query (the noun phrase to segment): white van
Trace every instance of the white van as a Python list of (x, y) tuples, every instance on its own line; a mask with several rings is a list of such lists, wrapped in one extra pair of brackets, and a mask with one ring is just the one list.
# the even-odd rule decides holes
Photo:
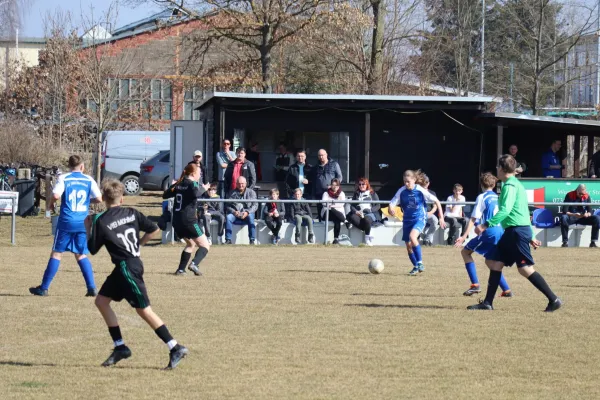
[(170, 131), (105, 131), (103, 135), (101, 173), (102, 179), (107, 178), (115, 178), (120, 180), (124, 184), (127, 195), (137, 195), (142, 191), (139, 182), (140, 164), (162, 150), (170, 150)]

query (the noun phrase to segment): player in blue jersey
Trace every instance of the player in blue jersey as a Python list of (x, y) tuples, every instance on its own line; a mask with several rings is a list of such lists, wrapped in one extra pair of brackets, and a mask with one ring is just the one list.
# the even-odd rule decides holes
[(86, 296), (93, 297), (97, 295), (92, 266), (87, 256), (88, 252), (86, 230), (84, 222), (88, 214), (90, 202), (98, 203), (102, 201), (101, 194), (97, 184), (90, 176), (83, 174), (84, 166), (81, 156), (74, 155), (69, 158), (69, 166), (70, 172), (59, 176), (58, 180), (53, 189), (53, 196), (48, 200), (47, 210), (54, 210), (56, 200), (61, 200), (59, 219), (51, 255), (40, 286), (29, 288), (30, 293), (39, 296), (47, 296), (49, 287), (58, 270), (62, 257), (62, 253), (68, 251), (74, 254), (84, 277), (87, 288)]
[[(471, 284), (470, 288), (462, 294), (469, 296), (481, 292), (480, 285), (478, 279), (474, 260), (472, 254), (475, 252), (487, 259), (487, 255), (493, 250), (505, 231), (500, 225), (489, 228), (481, 235), (474, 238), (468, 242), (461, 252)], [(482, 221), (487, 221), (493, 217), (498, 210), (498, 196), (494, 191), (498, 179), (490, 173), (483, 173), (480, 178), (480, 184), (483, 191), (477, 198), (475, 206), (468, 224), (461, 237), (456, 240), (455, 247), (460, 248), (467, 238), (471, 229)], [(512, 297), (513, 295), (510, 288), (505, 279), (503, 274), (500, 283), (502, 290), (501, 297)]]
[(424, 265), (422, 261), (422, 252), (418, 239), (426, 224), (427, 205), (427, 201), (434, 202), (438, 209), (440, 228), (445, 229), (445, 224), (442, 212), (442, 207), (438, 199), (427, 190), (416, 184), (419, 173), (408, 169), (404, 174), (404, 187), (399, 189), (389, 204), (389, 209), (390, 215), (395, 216), (394, 206), (400, 205), (404, 213), (403, 222), (403, 240), (406, 244), (408, 255), (413, 267), (409, 274), (413, 276), (424, 271)]

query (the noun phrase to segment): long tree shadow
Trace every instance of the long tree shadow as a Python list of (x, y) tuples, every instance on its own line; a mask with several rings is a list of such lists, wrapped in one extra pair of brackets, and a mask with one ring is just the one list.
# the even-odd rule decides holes
[(143, 203), (137, 203), (136, 206), (150, 208), (157, 208), (162, 207), (162, 204), (160, 203), (145, 203), (141, 202)]
[(440, 298), (452, 298), (457, 297), (454, 295), (445, 295), (425, 294), (421, 293), (417, 294), (395, 293), (352, 293), (351, 296), (371, 296), (394, 297), (417, 297)]
[(321, 273), (340, 274), (344, 274), (363, 275), (372, 275), (368, 272), (360, 272), (346, 271), (342, 271), (326, 270), (328, 271), (320, 270), (284, 270), (279, 272), (308, 273)]
[(0, 293), (0, 297), (31, 297), (31, 295), (23, 294), (5, 293)]
[(418, 309), (456, 309), (456, 307), (445, 306), (431, 305), (419, 305), (397, 304), (388, 304), (366, 303), (361, 304), (344, 304), (344, 306), (353, 307), (379, 308), (395, 308)]
[(600, 288), (600, 285), (563, 285), (561, 286), (572, 288), (593, 288), (595, 289)]
[(51, 363), (33, 363), (29, 362), (11, 361), (0, 361), (0, 365), (12, 366), (29, 367), (55, 367), (58, 365)]
[(560, 274), (559, 276), (564, 277), (568, 277), (585, 278), (600, 278), (600, 275), (585, 275), (567, 274)]

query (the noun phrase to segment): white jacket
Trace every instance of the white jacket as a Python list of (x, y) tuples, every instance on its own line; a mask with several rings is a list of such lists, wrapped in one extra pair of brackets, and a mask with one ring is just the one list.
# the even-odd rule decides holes
[[(335, 209), (341, 213), (345, 216), (346, 215), (345, 208), (345, 203), (332, 203), (334, 204), (329, 204), (331, 207), (331, 209)], [(324, 192), (322, 196), (322, 201), (328, 201), (335, 200), (337, 199), (333, 199), (329, 196), (328, 192)], [(342, 191), (338, 197), (337, 200), (345, 200), (346, 198), (345, 193)], [(324, 206), (321, 213), (321, 217), (325, 217), (325, 213), (326, 209)]]

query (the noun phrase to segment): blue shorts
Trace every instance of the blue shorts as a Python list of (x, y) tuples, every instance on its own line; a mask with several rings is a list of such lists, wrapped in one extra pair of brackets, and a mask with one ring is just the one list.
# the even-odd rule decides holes
[(465, 247), (465, 249), (475, 252), (481, 255), (486, 258), (491, 252), (495, 247), (501, 238), (503, 233), (503, 229), (493, 228), (488, 228), (483, 234), (476, 237), (470, 240)]
[(68, 251), (77, 254), (87, 254), (89, 253), (87, 245), (87, 236), (85, 232), (67, 232), (57, 229), (53, 246), (53, 251), (61, 253)]
[(511, 266), (516, 263), (518, 267), (532, 266), (534, 263), (530, 248), (530, 243), (532, 236), (531, 226), (517, 226), (507, 228), (495, 248), (487, 255), (487, 259), (495, 261), (503, 262), (505, 266)]
[(405, 243), (410, 241), (410, 234), (413, 229), (418, 231), (419, 235), (423, 230), (426, 224), (426, 220), (424, 219), (420, 219), (420, 220), (409, 222), (404, 221), (403, 224), (403, 234), (402, 239)]

